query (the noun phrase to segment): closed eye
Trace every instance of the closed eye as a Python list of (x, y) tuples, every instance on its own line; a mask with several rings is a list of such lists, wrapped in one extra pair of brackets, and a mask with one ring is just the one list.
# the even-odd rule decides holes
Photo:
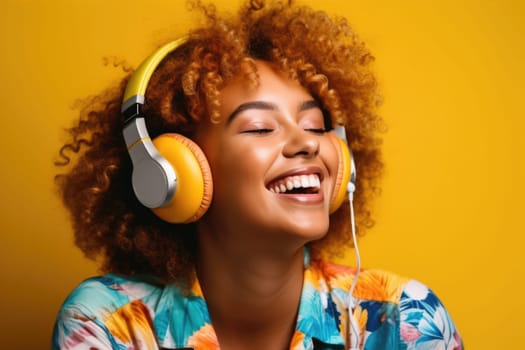
[(269, 133), (273, 131), (273, 129), (265, 128), (257, 128), (259, 129), (255, 129), (245, 130), (240, 133), (245, 133), (262, 134)]
[(304, 130), (317, 134), (323, 134), (327, 132), (328, 131), (324, 128), (308, 128)]

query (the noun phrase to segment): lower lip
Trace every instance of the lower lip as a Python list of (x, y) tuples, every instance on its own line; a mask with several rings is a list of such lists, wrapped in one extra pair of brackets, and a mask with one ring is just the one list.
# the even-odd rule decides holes
[(322, 203), (324, 200), (324, 196), (322, 192), (317, 192), (319, 193), (307, 194), (288, 194), (282, 193), (276, 194), (277, 196), (293, 201), (304, 204), (315, 204)]

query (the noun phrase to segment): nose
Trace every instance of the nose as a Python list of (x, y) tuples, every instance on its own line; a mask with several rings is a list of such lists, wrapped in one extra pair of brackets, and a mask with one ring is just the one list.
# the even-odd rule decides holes
[(318, 136), (314, 133), (310, 131), (304, 129), (300, 127), (294, 127), (289, 136), (283, 149), (283, 153), (285, 157), (295, 157), (299, 156), (307, 158), (315, 157), (319, 154), (320, 144)]

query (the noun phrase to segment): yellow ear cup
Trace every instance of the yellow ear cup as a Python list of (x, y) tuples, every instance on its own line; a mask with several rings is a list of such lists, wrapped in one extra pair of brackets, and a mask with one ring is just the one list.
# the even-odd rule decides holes
[(341, 205), (345, 199), (347, 195), (347, 186), (350, 180), (351, 168), (351, 157), (350, 152), (347, 145), (345, 141), (330, 133), (331, 138), (334, 145), (337, 151), (338, 155), (338, 164), (337, 175), (332, 195), (330, 207), (330, 214), (336, 211)]
[(213, 193), (213, 186), (211, 172), (208, 162), (200, 147), (191, 140), (179, 134), (162, 134), (153, 140), (153, 143), (161, 155), (169, 162), (176, 172), (177, 178), (177, 187), (173, 198), (167, 206), (152, 209), (155, 214), (162, 219), (168, 222), (175, 223), (189, 223), (198, 220), (206, 211), (210, 205)]

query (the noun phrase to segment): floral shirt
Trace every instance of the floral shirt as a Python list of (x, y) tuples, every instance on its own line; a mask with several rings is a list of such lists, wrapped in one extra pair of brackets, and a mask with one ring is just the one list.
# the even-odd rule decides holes
[[(350, 316), (348, 309), (348, 291), (355, 275), (355, 269), (326, 262), (313, 261), (305, 270), (303, 287), (295, 330), (290, 346), (290, 350), (313, 349), (349, 349), (347, 342), (350, 326), (349, 320), (352, 316), (359, 338), (359, 349), (372, 350), (433, 349), (462, 350), (462, 341), (449, 315), (437, 297), (422, 283), (377, 270), (365, 270), (360, 273), (354, 292), (356, 303)], [(183, 295), (180, 290), (171, 285), (160, 286), (133, 279), (112, 275), (87, 279), (77, 287), (66, 300), (59, 313), (55, 326), (52, 349), (220, 349), (199, 283), (196, 281), (189, 294)]]

